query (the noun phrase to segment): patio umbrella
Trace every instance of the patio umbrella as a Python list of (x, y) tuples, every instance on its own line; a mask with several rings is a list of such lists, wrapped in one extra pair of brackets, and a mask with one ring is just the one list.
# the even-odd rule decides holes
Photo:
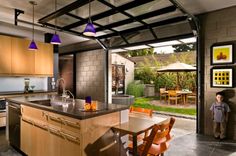
[(157, 70), (159, 72), (177, 72), (177, 87), (179, 87), (179, 76), (178, 72), (185, 72), (196, 71), (196, 67), (195, 67), (191, 65), (179, 62), (175, 62), (177, 63), (173, 63), (166, 66)]

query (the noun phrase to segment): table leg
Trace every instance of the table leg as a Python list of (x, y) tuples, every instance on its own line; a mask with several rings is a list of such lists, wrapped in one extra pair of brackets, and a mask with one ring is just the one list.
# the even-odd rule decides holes
[(133, 135), (133, 156), (138, 156), (137, 149), (137, 135)]

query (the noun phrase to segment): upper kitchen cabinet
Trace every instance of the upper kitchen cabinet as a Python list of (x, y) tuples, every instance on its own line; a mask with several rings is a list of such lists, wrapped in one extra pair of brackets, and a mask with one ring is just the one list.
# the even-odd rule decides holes
[(11, 56), (12, 58), (11, 50), (11, 46), (12, 42), (11, 41), (11, 37), (5, 36), (0, 35), (0, 75), (11, 74)]
[(42, 75), (53, 76), (53, 45), (45, 43), (37, 42), (38, 49), (35, 53), (35, 74), (38, 75)]
[(17, 38), (12, 38), (12, 74), (15, 75), (34, 75), (35, 73), (35, 55), (36, 51), (27, 50), (30, 43), (30, 41), (28, 40)]

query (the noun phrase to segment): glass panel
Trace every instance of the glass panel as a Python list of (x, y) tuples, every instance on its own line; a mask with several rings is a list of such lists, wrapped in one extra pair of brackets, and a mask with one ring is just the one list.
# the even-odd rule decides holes
[(127, 12), (134, 16), (136, 16), (146, 13), (156, 10), (158, 10), (165, 7), (172, 5), (168, 0), (156, 0), (154, 1), (149, 3), (133, 8), (126, 11)]
[[(42, 1), (39, 2), (41, 3), (37, 3), (36, 7), (35, 5), (35, 13), (36, 17), (38, 15), (40, 18), (45, 16), (55, 11), (55, 4), (54, 0), (46, 0)], [(74, 2), (76, 0), (57, 0), (57, 10), (61, 8), (67, 6), (65, 5), (69, 5), (69, 4)], [(19, 1), (19, 3), (23, 4), (24, 6), (26, 4), (21, 2), (23, 1)], [(26, 6), (22, 7), (24, 8)], [(29, 11), (32, 12), (32, 10)]]
[[(91, 4), (91, 16), (104, 12), (111, 9), (109, 8), (111, 7), (108, 7), (105, 5), (101, 3), (96, 0), (94, 1), (92, 1)], [(89, 16), (89, 4), (87, 4), (79, 8), (72, 11), (71, 12), (71, 13), (81, 17), (84, 18), (88, 18)]]
[(113, 15), (100, 19), (101, 20), (96, 20), (95, 22), (102, 25), (105, 25), (116, 22), (127, 19), (128, 17), (120, 13), (118, 13)]
[[(67, 15), (63, 15), (57, 18), (57, 26), (58, 26), (62, 27), (73, 23), (79, 21), (79, 20), (74, 18)], [(55, 18), (54, 20), (52, 20), (48, 23), (52, 24), (55, 24)]]
[(118, 31), (126, 30), (127, 29), (134, 28), (140, 26), (142, 26), (142, 24), (138, 22), (135, 22), (121, 26), (113, 28)]
[(162, 15), (158, 16), (157, 16), (143, 20), (144, 22), (149, 23), (147, 24), (154, 23), (160, 21), (161, 21), (172, 18), (177, 17), (183, 15), (178, 9), (177, 11)]
[(104, 1), (108, 2), (113, 5), (117, 7), (118, 6), (119, 6), (123, 5), (132, 1), (133, 0), (106, 0)]

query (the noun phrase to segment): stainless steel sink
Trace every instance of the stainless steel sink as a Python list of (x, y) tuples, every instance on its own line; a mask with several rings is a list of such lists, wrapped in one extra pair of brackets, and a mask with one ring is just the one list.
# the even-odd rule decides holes
[(53, 106), (51, 104), (51, 100), (50, 99), (47, 99), (43, 100), (38, 100), (30, 101), (31, 103), (40, 104), (38, 105), (49, 106), (47, 107)]

